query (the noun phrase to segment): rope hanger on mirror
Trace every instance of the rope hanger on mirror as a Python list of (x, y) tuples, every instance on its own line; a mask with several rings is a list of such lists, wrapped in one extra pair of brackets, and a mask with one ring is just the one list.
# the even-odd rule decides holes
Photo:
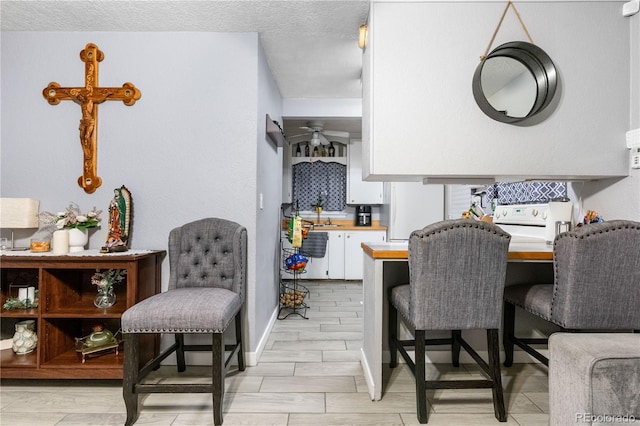
[(488, 54), (500, 28), (502, 23), (509, 8), (511, 7), (516, 15), (528, 39), (531, 44), (535, 44), (532, 39), (520, 15), (512, 1), (508, 1), (507, 5), (504, 10), (501, 16), (498, 24), (494, 31), (488, 46), (483, 55), (480, 56), (480, 60), (484, 61)]

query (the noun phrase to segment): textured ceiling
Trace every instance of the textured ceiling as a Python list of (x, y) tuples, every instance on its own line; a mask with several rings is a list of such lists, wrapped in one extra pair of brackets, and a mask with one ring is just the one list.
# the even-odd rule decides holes
[[(82, 0), (62, 1), (40, 0), (0, 0), (0, 23), (2, 31), (193, 31), (216, 32), (258, 32), (270, 67), (283, 98), (361, 98), (361, 85), (362, 53), (357, 44), (359, 26), (367, 21), (369, 1), (296, 1), (288, 0), (282, 1), (154, 0), (131, 1), (113, 0)], [(358, 138), (362, 120), (313, 117), (324, 121), (326, 130), (347, 131)], [(287, 136), (302, 133), (299, 127), (307, 125), (307, 120), (285, 120), (282, 124)]]
[(367, 20), (369, 1), (273, 1), (159, 0), (127, 1), (117, 0), (75, 0), (71, 1), (29, 0), (14, 1), (2, 0), (0, 4), (1, 27), (2, 31), (187, 31), (258, 32), (269, 64), (283, 98), (361, 98), (361, 85), (362, 51), (357, 47), (358, 27)]

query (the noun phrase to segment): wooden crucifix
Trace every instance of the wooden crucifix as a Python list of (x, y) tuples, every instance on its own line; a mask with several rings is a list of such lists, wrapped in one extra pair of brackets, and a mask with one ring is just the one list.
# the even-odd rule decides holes
[(86, 193), (93, 193), (102, 183), (102, 179), (97, 176), (97, 134), (98, 104), (108, 100), (121, 100), (127, 106), (133, 105), (141, 96), (141, 92), (131, 83), (127, 82), (121, 87), (98, 87), (98, 63), (104, 59), (104, 54), (95, 44), (89, 43), (80, 53), (80, 58), (85, 64), (85, 87), (61, 87), (57, 82), (51, 82), (43, 91), (43, 96), (52, 105), (57, 105), (62, 100), (71, 100), (80, 105), (82, 114), (79, 126), (80, 137), (83, 153), (83, 175), (78, 178), (78, 183)]

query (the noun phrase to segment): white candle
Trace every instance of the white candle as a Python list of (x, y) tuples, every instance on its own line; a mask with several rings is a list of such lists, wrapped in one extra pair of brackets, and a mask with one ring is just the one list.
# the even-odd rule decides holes
[(19, 301), (23, 301), (27, 299), (28, 297), (28, 289), (26, 288), (19, 288), (18, 291), (18, 297)]
[(69, 234), (67, 230), (58, 230), (53, 233), (53, 253), (56, 255), (61, 255), (69, 253)]
[(35, 287), (31, 286), (27, 288), (27, 296), (31, 303), (33, 303), (35, 299)]

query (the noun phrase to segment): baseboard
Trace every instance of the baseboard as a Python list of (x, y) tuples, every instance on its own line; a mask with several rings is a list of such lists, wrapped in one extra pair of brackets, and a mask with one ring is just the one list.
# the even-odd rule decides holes
[(272, 329), (275, 324), (277, 320), (279, 309), (277, 305), (262, 336), (255, 351), (251, 352), (245, 352), (245, 361), (248, 366), (256, 366), (270, 336)]

